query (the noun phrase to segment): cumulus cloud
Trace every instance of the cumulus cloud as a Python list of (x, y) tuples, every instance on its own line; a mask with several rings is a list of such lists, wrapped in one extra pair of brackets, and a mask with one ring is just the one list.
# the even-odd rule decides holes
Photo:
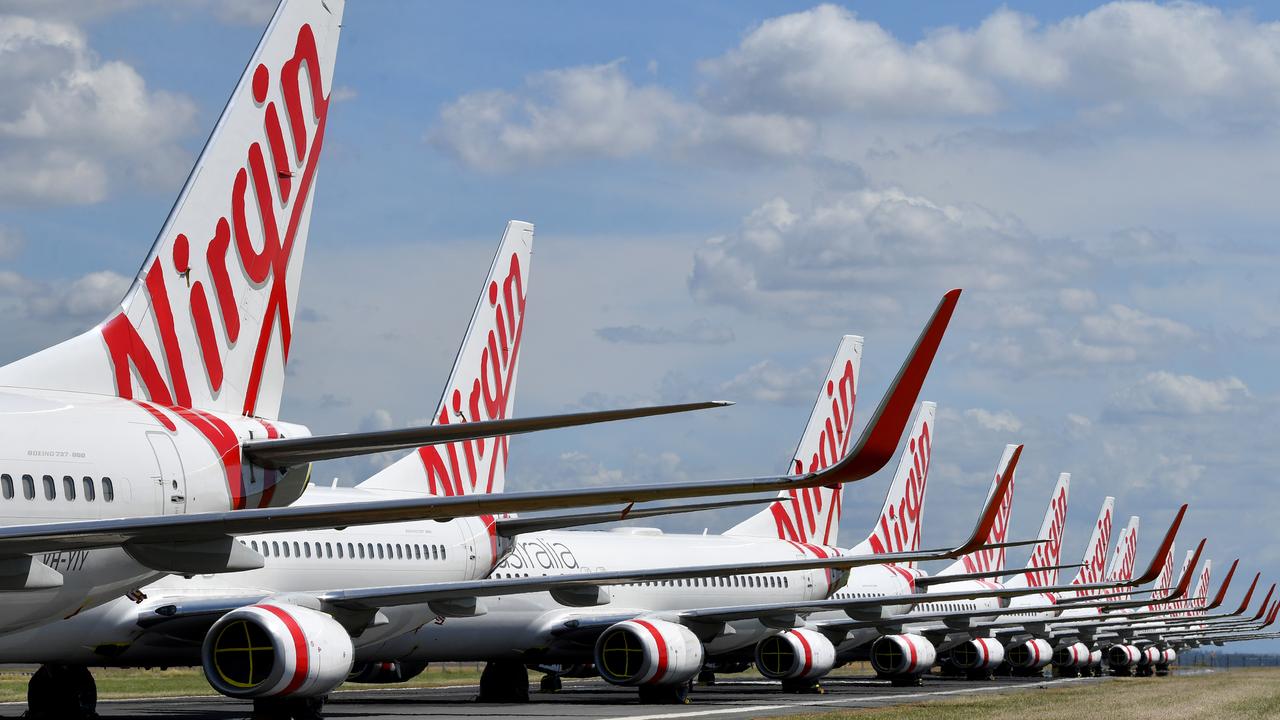
[(965, 411), (964, 416), (976, 423), (981, 427), (991, 431), (1013, 433), (1019, 432), (1023, 427), (1023, 423), (1012, 413), (1006, 410), (994, 412), (980, 408), (973, 408)]
[(779, 404), (811, 404), (826, 367), (817, 363), (791, 369), (772, 360), (764, 360), (751, 366), (718, 387), (718, 391), (727, 398), (749, 400), (757, 402)]
[(1194, 331), (1185, 324), (1169, 319), (1150, 315), (1141, 311), (1114, 303), (1103, 312), (1082, 317), (1080, 323), (1082, 337), (1087, 341), (1102, 344), (1150, 345), (1192, 339), (1195, 335)]
[(0, 161), (6, 169), (0, 181), (0, 202), (18, 203), (31, 202), (71, 204), (96, 202), (105, 198), (114, 178), (149, 183), (179, 178), (186, 153), (176, 143), (191, 130), (196, 106), (187, 98), (167, 92), (150, 90), (138, 72), (125, 62), (100, 60), (89, 46), (84, 33), (74, 26), (56, 21), (10, 15), (0, 20), (0, 82), (6, 89), (0, 101)]
[(1208, 380), (1189, 375), (1176, 374), (1165, 371), (1149, 373), (1136, 383), (1117, 392), (1111, 399), (1108, 410), (1113, 416), (1141, 414), (1180, 415), (1197, 415), (1226, 412), (1238, 408), (1252, 396), (1243, 381), (1236, 377)]
[(437, 125), (428, 134), (429, 141), (468, 166), (491, 172), (524, 165), (594, 158), (625, 158), (652, 152), (672, 154), (718, 150), (768, 157), (801, 155), (813, 142), (817, 131), (809, 120), (772, 113), (712, 114), (695, 104), (681, 100), (657, 84), (635, 84), (627, 75), (620, 60), (605, 64), (553, 70), (531, 75), (519, 91), (492, 90), (467, 94), (442, 107)]
[(702, 93), (713, 104), (731, 109), (800, 114), (824, 113), (966, 115), (992, 114), (1021, 102), (1056, 102), (1074, 106), (1081, 115), (1098, 122), (1144, 110), (1174, 119), (1205, 118), (1215, 121), (1272, 123), (1280, 102), (1280, 24), (1255, 22), (1250, 16), (1192, 3), (1113, 2), (1045, 26), (1029, 15), (999, 8), (974, 28), (943, 27), (908, 45), (874, 22), (860, 18), (852, 11), (829, 4), (767, 20), (747, 34), (737, 47), (701, 65), (707, 81)]
[[(1070, 265), (1038, 261), (1038, 250), (1053, 254), (1014, 217), (998, 214), (979, 206), (940, 204), (897, 188), (867, 189), (818, 197), (809, 208), (796, 208), (782, 197), (766, 202), (747, 215), (736, 232), (710, 239), (696, 251), (688, 287), (698, 301), (777, 315), (815, 325), (843, 322), (852, 306), (873, 314), (895, 313), (904, 287), (937, 288), (959, 286), (981, 290), (1017, 289), (1057, 278)], [(1003, 321), (1013, 325), (1035, 321), (1035, 314), (1024, 308), (1022, 312), (1003, 311)]]
[(92, 272), (70, 281), (48, 282), (33, 280), (13, 271), (0, 271), (0, 302), (14, 319), (35, 319), (55, 321), (90, 321), (102, 318), (119, 303), (130, 283), (130, 279), (111, 271)]
[(735, 338), (733, 330), (728, 327), (714, 324), (701, 317), (680, 328), (652, 327), (636, 325), (603, 327), (596, 330), (596, 335), (610, 343), (653, 345), (674, 344), (693, 344), (716, 345), (731, 343)]

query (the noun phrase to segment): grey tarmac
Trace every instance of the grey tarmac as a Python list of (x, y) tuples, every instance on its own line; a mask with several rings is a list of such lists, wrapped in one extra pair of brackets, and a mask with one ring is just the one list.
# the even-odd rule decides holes
[[(542, 693), (532, 686), (530, 704), (479, 704), (473, 701), (478, 688), (474, 685), (416, 689), (382, 688), (336, 692), (325, 707), (325, 716), (334, 720), (396, 720), (419, 717), (464, 720), (479, 718), (621, 718), (629, 720), (674, 720), (687, 719), (727, 720), (883, 706), (994, 692), (1016, 692), (1062, 684), (1105, 681), (1101, 679), (1052, 679), (1005, 678), (983, 682), (930, 678), (920, 687), (893, 688), (886, 681), (852, 678), (830, 679), (823, 683), (825, 694), (796, 695), (780, 693), (774, 683), (723, 678), (713, 686), (696, 686), (689, 705), (639, 705), (634, 690), (613, 687), (600, 681), (566, 681), (562, 692)], [(126, 719), (228, 720), (250, 716), (251, 704), (209, 697), (101, 701), (97, 710), (103, 718)], [(19, 717), (23, 705), (12, 703), (0, 707), (0, 717)]]

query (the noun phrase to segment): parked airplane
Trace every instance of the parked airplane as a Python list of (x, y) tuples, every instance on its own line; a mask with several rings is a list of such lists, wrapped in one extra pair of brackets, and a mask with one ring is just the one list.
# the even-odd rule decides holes
[[(686, 409), (690, 406), (517, 419), (492, 414), (510, 365), (523, 304), (517, 267), (487, 304), (508, 333), (470, 362), (491, 382), (480, 386), (480, 415), (423, 428), (312, 437), (305, 427), (278, 418), (317, 165), (325, 132), (343, 2), (339, 0), (284, 0), (275, 14), (120, 309), (93, 330), (0, 368), (0, 457), (9, 458), (0, 472), (0, 600), (6, 605), (0, 631), (12, 631), (63, 617), (138, 589), (164, 573), (201, 574), (260, 568), (265, 559), (235, 536), (419, 519), (450, 519), (569, 507), (813, 487), (867, 477), (891, 458), (959, 294), (948, 293), (850, 457), (825, 473), (657, 486), (507, 494), (474, 494), (282, 507), (299, 497), (312, 461), (448, 442), (477, 442), (523, 432)], [(477, 389), (467, 388), (464, 395), (470, 409)]]

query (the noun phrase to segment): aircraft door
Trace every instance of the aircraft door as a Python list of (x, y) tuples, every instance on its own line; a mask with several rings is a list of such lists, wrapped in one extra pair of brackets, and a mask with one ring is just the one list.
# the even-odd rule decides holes
[(147, 437), (150, 443), (157, 462), (157, 472), (153, 477), (156, 481), (161, 504), (161, 514), (185, 514), (187, 489), (185, 474), (179, 454), (171, 438), (161, 433), (148, 432)]

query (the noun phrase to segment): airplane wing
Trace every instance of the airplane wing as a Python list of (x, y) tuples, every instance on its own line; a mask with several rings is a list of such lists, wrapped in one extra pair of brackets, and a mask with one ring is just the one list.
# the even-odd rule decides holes
[(561, 514), (546, 516), (523, 517), (497, 520), (495, 524), (497, 534), (504, 537), (512, 537), (520, 534), (572, 527), (576, 527), (678, 514), (683, 514), (751, 505), (761, 505), (776, 502), (776, 497), (768, 497), (675, 506), (647, 507), (635, 508), (633, 502), (618, 510), (575, 514)]
[[(961, 290), (952, 290), (943, 297), (862, 433), (852, 452), (825, 470), (798, 475), (585, 489), (473, 495), (256, 509), (164, 516), (44, 523), (0, 528), (0, 557), (64, 550), (124, 546), (154, 569), (175, 572), (210, 572), (261, 567), (262, 557), (232, 539), (237, 536), (304, 529), (337, 527), (428, 519), (440, 519), (709, 496), (771, 492), (853, 482), (878, 472), (893, 457), (958, 300)], [(209, 555), (224, 565), (210, 570)], [(177, 563), (164, 561), (182, 554)]]

